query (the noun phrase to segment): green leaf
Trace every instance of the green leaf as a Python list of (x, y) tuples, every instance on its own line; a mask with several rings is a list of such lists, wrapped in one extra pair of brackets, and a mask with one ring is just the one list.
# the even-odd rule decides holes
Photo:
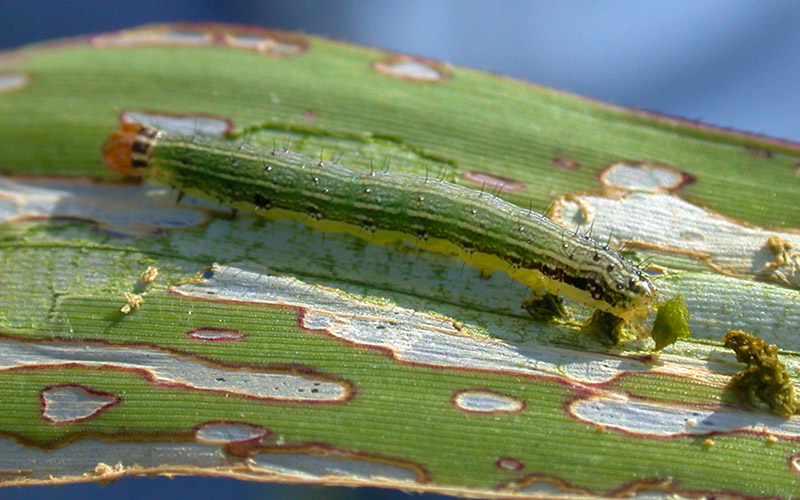
[[(485, 73), (313, 37), (220, 25), (163, 25), (20, 49), (0, 57), (0, 185), (0, 452), (1, 485), (98, 481), (139, 474), (210, 474), (257, 480), (382, 486), (469, 496), (616, 495), (674, 494), (792, 497), (798, 488), (797, 420), (745, 408), (727, 386), (742, 366), (720, 340), (729, 329), (742, 329), (778, 346), (788, 374), (797, 377), (800, 315), (798, 236), (800, 194), (794, 165), (800, 160), (800, 146), (618, 108)], [(294, 221), (266, 221), (193, 199), (179, 201), (167, 189), (123, 182), (100, 164), (102, 141), (122, 119), (278, 148), (282, 144), (357, 168), (384, 168), (425, 172), (543, 211), (568, 228), (591, 228), (595, 238), (621, 248), (653, 275), (664, 300), (681, 295), (690, 313), (690, 334), (652, 356), (653, 340), (632, 340), (612, 348), (580, 329), (591, 309), (567, 302), (568, 321), (545, 324), (533, 321), (520, 306), (530, 291), (500, 273), (488, 277), (454, 259), (412, 248), (374, 245), (346, 234), (324, 233)], [(143, 275), (149, 267), (159, 271), (154, 281)]]

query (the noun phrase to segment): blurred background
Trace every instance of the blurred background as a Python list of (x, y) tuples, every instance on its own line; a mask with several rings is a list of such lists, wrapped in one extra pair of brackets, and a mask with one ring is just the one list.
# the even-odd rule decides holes
[[(248, 24), (310, 33), (504, 74), (617, 104), (800, 142), (800, 2), (793, 0), (674, 0), (605, 1), (577, 0), (542, 1), (412, 0), (294, 0), (290, 2), (263, 0), (137, 0), (133, 1), (73, 0), (0, 0), (0, 50), (54, 38), (115, 30), (152, 22), (211, 21)], [(255, 484), (225, 479), (201, 478), (130, 478), (102, 487), (94, 485), (0, 489), (1, 499), (168, 499), (190, 497), (199, 500), (223, 497), (245, 499), (410, 499), (430, 500), (448, 497), (379, 490)]]

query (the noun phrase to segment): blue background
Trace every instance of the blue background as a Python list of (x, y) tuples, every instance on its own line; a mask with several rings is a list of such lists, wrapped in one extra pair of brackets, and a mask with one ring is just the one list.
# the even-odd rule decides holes
[[(684, 117), (726, 127), (800, 141), (800, 1), (705, 0), (593, 1), (562, 0), (557, 2), (460, 0), (416, 2), (411, 0), (387, 2), (376, 0), (311, 1), (149, 0), (96, 1), (80, 0), (0, 0), (0, 49), (53, 38), (114, 30), (152, 22), (221, 21), (300, 31), (479, 68), (554, 87), (621, 105)], [(198, 500), (229, 497), (242, 498), (407, 499), (409, 494), (387, 490), (268, 485), (213, 478), (130, 478), (102, 487), (93, 484), (1, 489), (0, 499), (161, 499), (192, 497)], [(447, 498), (434, 495), (412, 495), (421, 499)]]

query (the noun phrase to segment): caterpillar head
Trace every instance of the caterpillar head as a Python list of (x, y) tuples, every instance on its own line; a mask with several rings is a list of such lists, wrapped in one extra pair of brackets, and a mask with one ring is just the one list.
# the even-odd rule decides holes
[(141, 176), (148, 165), (152, 150), (161, 134), (161, 132), (156, 129), (136, 123), (128, 123), (120, 126), (113, 131), (105, 141), (102, 149), (104, 162), (110, 169), (125, 175), (134, 176)]

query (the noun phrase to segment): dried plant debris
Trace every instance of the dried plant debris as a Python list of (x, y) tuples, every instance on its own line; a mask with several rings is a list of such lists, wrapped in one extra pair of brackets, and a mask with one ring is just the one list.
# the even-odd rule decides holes
[(773, 235), (768, 238), (764, 248), (770, 251), (774, 254), (774, 258), (771, 262), (767, 263), (759, 273), (761, 277), (781, 283), (794, 288), (800, 287), (800, 251), (794, 247), (791, 242), (777, 235)]
[(778, 350), (775, 345), (769, 344), (762, 339), (740, 330), (734, 330), (727, 333), (723, 339), (725, 347), (733, 349), (736, 354), (737, 360), (747, 364), (746, 368), (733, 376), (730, 385), (739, 395), (743, 401), (755, 407), (766, 409), (781, 416), (789, 417), (797, 412), (798, 404), (793, 385), (788, 371), (777, 355)]
[(150, 286), (156, 279), (158, 275), (158, 268), (150, 265), (139, 277), (134, 287), (134, 292), (125, 292), (124, 295), (127, 303), (121, 307), (120, 312), (124, 314), (128, 314), (133, 311), (140, 308), (144, 303), (144, 295)]

